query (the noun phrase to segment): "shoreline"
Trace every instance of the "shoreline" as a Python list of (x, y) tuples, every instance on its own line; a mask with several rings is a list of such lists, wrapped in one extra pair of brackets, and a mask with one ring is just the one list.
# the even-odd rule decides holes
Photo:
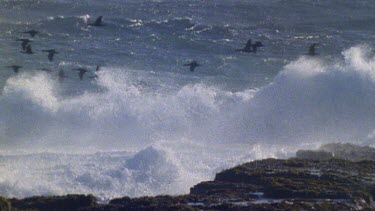
[(191, 187), (189, 194), (172, 196), (168, 195), (148, 196), (132, 198), (126, 196), (112, 199), (107, 203), (102, 203), (92, 195), (71, 194), (62, 196), (37, 196), (20, 199), (12, 198), (8, 199), (0, 197), (0, 210), (128, 210), (241, 210), (257, 209), (268, 210), (282, 209), (329, 210), (348, 210), (375, 209), (375, 185), (375, 149), (370, 147), (362, 147), (350, 144), (329, 144), (322, 146), (318, 151), (306, 150), (301, 150), (296, 153), (297, 157), (286, 159), (269, 159), (257, 160), (236, 166), (217, 173), (214, 180), (201, 182)]

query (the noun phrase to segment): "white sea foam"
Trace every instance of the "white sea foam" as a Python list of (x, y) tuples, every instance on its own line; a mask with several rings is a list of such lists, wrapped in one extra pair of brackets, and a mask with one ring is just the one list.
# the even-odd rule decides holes
[[(278, 74), (271, 83), (257, 90), (228, 91), (201, 83), (193, 83), (171, 88), (153, 84), (161, 75), (150, 74), (142, 78), (143, 82), (128, 69), (108, 67), (99, 72), (98, 90), (69, 95), (64, 94), (67, 87), (73, 89), (79, 87), (71, 87), (64, 83), (58, 83), (46, 73), (22, 74), (9, 78), (0, 97), (0, 145), (2, 150), (0, 184), (0, 190), (7, 196), (21, 197), (38, 194), (92, 193), (104, 199), (126, 195), (134, 196), (170, 193), (186, 193), (192, 185), (202, 180), (211, 179), (215, 172), (227, 167), (254, 159), (269, 157), (286, 157), (300, 147), (315, 146), (325, 142), (340, 141), (359, 143), (373, 141), (375, 120), (372, 115), (375, 111), (375, 58), (369, 46), (355, 46), (343, 52), (343, 57), (334, 62), (325, 61), (317, 57), (302, 57), (285, 66), (283, 71)], [(41, 151), (46, 151), (54, 153), (36, 153)]]

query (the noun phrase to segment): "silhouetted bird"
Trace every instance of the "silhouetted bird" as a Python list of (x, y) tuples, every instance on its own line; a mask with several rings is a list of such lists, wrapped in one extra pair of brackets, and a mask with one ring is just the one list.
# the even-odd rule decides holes
[(255, 42), (255, 44), (252, 44), (252, 40), (250, 38), (243, 49), (236, 49), (236, 51), (239, 51), (248, 53), (252, 52), (255, 53), (257, 52), (257, 48), (265, 46), (259, 41)]
[(7, 66), (5, 67), (12, 68), (15, 73), (18, 73), (20, 68), (22, 68), (22, 66), (14, 65), (10, 65), (12, 66)]
[(243, 49), (236, 49), (236, 51), (247, 52), (253, 52), (252, 49), (253, 51), (252, 46), (252, 41), (250, 38)]
[(100, 71), (100, 66), (98, 65), (96, 66), (95, 75), (94, 76), (90, 76), (90, 78), (98, 78), (97, 72)]
[(93, 26), (98, 26), (96, 27), (104, 26), (106, 25), (102, 23), (102, 16), (99, 16), (94, 23), (88, 23), (88, 25)]
[(22, 32), (25, 34), (29, 34), (32, 38), (33, 37), (40, 32), (36, 31), (37, 30), (31, 30), (29, 31)]
[(21, 53), (32, 54), (35, 52), (33, 52), (30, 44), (26, 46), (26, 50)]
[(78, 75), (79, 75), (80, 80), (83, 80), (83, 76), (88, 70), (82, 68), (78, 68), (76, 69), (72, 69), (75, 70), (79, 71)]
[(49, 49), (51, 50), (42, 50), (42, 52), (48, 52), (48, 58), (50, 62), (53, 61), (54, 55), (59, 53), (53, 49)]
[(312, 43), (314, 44), (310, 45), (308, 55), (313, 56), (317, 55), (319, 54), (315, 52), (315, 46), (318, 44), (316, 43)]
[(202, 66), (195, 61), (190, 62), (192, 63), (185, 64), (182, 66), (190, 66), (190, 71), (193, 72), (194, 72), (195, 68), (199, 66)]
[(65, 79), (63, 78), (66, 78), (69, 76), (65, 76), (65, 73), (63, 69), (60, 69), (58, 73), (58, 77), (60, 82), (61, 82)]
[(28, 39), (18, 39), (15, 41), (21, 41), (22, 43), (21, 44), (22, 50), (26, 51), (24, 50), (26, 50), (26, 46), (31, 42), (34, 42)]

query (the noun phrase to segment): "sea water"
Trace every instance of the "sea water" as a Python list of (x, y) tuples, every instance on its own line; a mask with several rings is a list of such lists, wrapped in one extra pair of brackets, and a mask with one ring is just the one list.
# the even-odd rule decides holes
[[(21, 198), (33, 195), (57, 195), (73, 193), (93, 194), (103, 200), (116, 197), (188, 193), (190, 187), (201, 181), (213, 179), (216, 172), (247, 161), (271, 157), (283, 158), (294, 156), (296, 149), (317, 147), (321, 144), (331, 142), (344, 142), (373, 145), (375, 138), (375, 63), (374, 51), (375, 31), (375, 1), (334, 0), (330, 1), (254, 0), (221, 1), (185, 0), (137, 0), (81, 0), (0, 0), (0, 195)], [(234, 51), (244, 47), (248, 39), (262, 42), (264, 46), (255, 54)], [(31, 38), (34, 55), (23, 54), (18, 38)], [(201, 64), (193, 73), (183, 65), (194, 60)], [(103, 16), (104, 27), (87, 26), (99, 16)], [(57, 49), (53, 62), (48, 62), (46, 49)], [(308, 47), (316, 42), (317, 56), (308, 56)], [(15, 64), (23, 66), (17, 75), (7, 66)], [(81, 81), (75, 68), (89, 69)], [(57, 72), (64, 69), (67, 78), (58, 81)], [(23, 32), (32, 29), (40, 32), (33, 38)], [(42, 72), (40, 68), (50, 68), (52, 73)], [(98, 64), (101, 71), (94, 72)]]

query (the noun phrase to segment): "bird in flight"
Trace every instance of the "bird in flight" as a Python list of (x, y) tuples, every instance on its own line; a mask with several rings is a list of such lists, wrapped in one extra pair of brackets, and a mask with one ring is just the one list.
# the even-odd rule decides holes
[(190, 66), (190, 71), (193, 72), (194, 72), (194, 71), (196, 67), (200, 66), (202, 66), (195, 61), (191, 61), (193, 62), (182, 65), (184, 66)]
[(104, 17), (100, 16), (99, 16), (94, 23), (88, 23), (88, 25), (93, 26), (100, 27), (101, 26), (105, 26), (105, 24), (103, 24), (102, 19)]
[(309, 48), (308, 55), (313, 56), (318, 55), (318, 53), (316, 53), (315, 49), (316, 45), (319, 45), (316, 43), (312, 43), (314, 44), (311, 44)]
[(52, 62), (55, 54), (59, 54), (58, 53), (55, 49), (50, 49), (48, 50), (42, 50), (42, 52), (48, 52), (48, 59), (51, 63)]
[(21, 52), (24, 53), (29, 54), (33, 54), (34, 52), (33, 53), (30, 43), (28, 46), (27, 44), (25, 51)]
[(82, 79), (83, 81), (83, 77), (84, 75), (88, 70), (81, 68), (77, 68), (72, 70), (76, 70), (80, 72), (78, 74), (81, 81)]
[(256, 43), (252, 44), (252, 41), (253, 40), (249, 39), (244, 48), (240, 49), (236, 49), (236, 51), (244, 52), (248, 53), (253, 52), (255, 54), (257, 52), (257, 48), (265, 46), (259, 41), (255, 42)]
[(21, 44), (22, 50), (26, 51), (24, 50), (26, 50), (26, 46), (31, 42), (34, 42), (28, 39), (18, 39), (15, 41), (21, 41)]

